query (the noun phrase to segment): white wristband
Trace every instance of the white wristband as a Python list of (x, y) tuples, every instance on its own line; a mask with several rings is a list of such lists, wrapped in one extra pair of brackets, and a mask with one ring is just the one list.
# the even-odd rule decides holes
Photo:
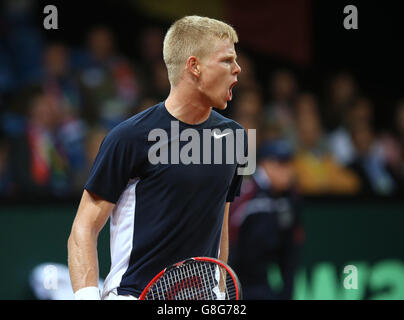
[(226, 293), (224, 292), (219, 291), (221, 292), (217, 293), (217, 300), (225, 300), (226, 298)]
[(86, 287), (78, 290), (74, 293), (75, 299), (76, 300), (101, 300), (99, 289), (100, 288), (94, 287)]

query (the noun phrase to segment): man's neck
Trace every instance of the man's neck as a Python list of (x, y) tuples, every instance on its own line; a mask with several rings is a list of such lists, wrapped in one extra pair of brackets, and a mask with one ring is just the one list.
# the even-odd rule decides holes
[(203, 99), (199, 96), (198, 92), (191, 88), (187, 88), (186, 85), (179, 84), (175, 88), (172, 87), (169, 95), (165, 102), (165, 105), (168, 112), (177, 119), (185, 123), (190, 124), (199, 124), (205, 121), (209, 118), (212, 107), (210, 107), (202, 101)]

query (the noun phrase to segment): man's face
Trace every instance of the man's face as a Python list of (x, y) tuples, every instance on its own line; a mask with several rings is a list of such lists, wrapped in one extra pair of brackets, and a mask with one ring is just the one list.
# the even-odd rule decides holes
[(202, 96), (209, 104), (211, 106), (222, 110), (227, 107), (227, 102), (232, 99), (232, 89), (237, 82), (237, 77), (241, 70), (240, 66), (236, 63), (236, 54), (234, 45), (229, 39), (217, 39), (212, 42), (212, 51), (200, 60), (200, 68), (201, 74), (199, 84), (199, 89)]
[(267, 159), (261, 162), (261, 166), (263, 167), (271, 182), (271, 185), (274, 190), (280, 192), (286, 191), (290, 189), (293, 183), (294, 177), (294, 169), (291, 161), (279, 161), (272, 159)]

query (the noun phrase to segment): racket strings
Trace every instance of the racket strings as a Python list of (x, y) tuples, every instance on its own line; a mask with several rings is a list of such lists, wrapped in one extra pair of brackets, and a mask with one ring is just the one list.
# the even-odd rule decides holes
[(237, 288), (232, 278), (226, 269), (216, 264), (203, 261), (191, 261), (167, 270), (163, 275), (149, 290), (144, 299), (159, 300), (216, 300), (220, 299), (229, 300), (237, 299)]

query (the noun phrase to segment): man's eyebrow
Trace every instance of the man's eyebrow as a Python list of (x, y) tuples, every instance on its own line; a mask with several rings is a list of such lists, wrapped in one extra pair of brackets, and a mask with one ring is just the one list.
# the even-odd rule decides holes
[(225, 58), (234, 58), (236, 61), (237, 57), (237, 54), (227, 54), (226, 53)]

